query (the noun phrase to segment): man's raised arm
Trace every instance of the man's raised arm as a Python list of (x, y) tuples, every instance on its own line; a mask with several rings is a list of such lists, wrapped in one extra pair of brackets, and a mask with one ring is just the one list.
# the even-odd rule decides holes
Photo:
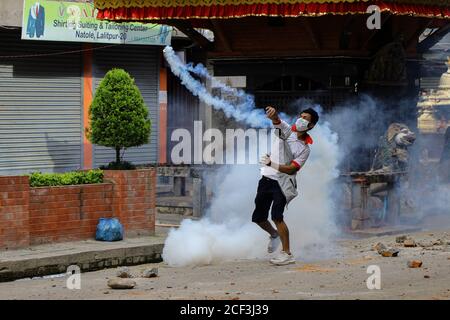
[(277, 112), (275, 108), (271, 106), (269, 106), (264, 110), (266, 110), (266, 114), (269, 119), (272, 120), (272, 123), (275, 129), (280, 129), (277, 135), (280, 139), (286, 140), (290, 135), (292, 133), (291, 128), (286, 122), (280, 119)]

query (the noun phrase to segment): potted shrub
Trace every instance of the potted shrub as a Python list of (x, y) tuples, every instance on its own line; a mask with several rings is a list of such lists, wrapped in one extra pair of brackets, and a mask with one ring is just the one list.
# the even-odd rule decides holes
[(131, 147), (139, 146), (148, 143), (149, 138), (151, 131), (151, 122), (148, 116), (148, 109), (138, 88), (129, 74), (124, 69), (111, 69), (100, 82), (89, 110), (90, 127), (86, 131), (87, 138), (94, 144), (112, 148), (116, 151), (116, 156), (115, 161), (110, 163), (105, 169), (131, 169), (134, 167), (130, 163), (124, 162), (121, 155), (121, 151)]
[(103, 167), (105, 180), (114, 183), (115, 199), (113, 205), (113, 216), (119, 219), (128, 235), (149, 235), (154, 233), (155, 225), (155, 205), (156, 169), (138, 170), (128, 170), (136, 168), (130, 163), (122, 160), (121, 152), (127, 148), (139, 146), (148, 143), (151, 131), (151, 122), (148, 116), (148, 109), (139, 90), (134, 81), (128, 73), (122, 69), (112, 69), (104, 76), (97, 89), (89, 111), (90, 126), (86, 133), (88, 139), (94, 144), (114, 148), (116, 155), (114, 161)]

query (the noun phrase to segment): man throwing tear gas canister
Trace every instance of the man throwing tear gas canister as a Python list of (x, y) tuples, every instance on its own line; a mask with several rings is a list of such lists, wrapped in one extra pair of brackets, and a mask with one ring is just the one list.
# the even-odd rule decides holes
[[(309, 145), (314, 142), (307, 132), (313, 128), (319, 119), (317, 112), (312, 109), (307, 109), (301, 112), (300, 116), (292, 127), (288, 124), (279, 118), (278, 114), (275, 108), (268, 106), (266, 110), (267, 117), (272, 120), (275, 130), (276, 137), (272, 146), (271, 155), (263, 155), (260, 162), (263, 166), (261, 170), (262, 177), (259, 182), (255, 202), (255, 209), (252, 216), (252, 221), (259, 225), (262, 229), (269, 233), (270, 237), (268, 247), (268, 253), (276, 252), (281, 242), (283, 250), (269, 261), (275, 265), (284, 265), (295, 263), (295, 259), (290, 250), (289, 237), (289, 230), (283, 218), (284, 209), (292, 199), (296, 197), (298, 193), (297, 191), (296, 174), (304, 165), (310, 154), (310, 149)], [(275, 224), (276, 230), (268, 220), (268, 215), (271, 207), (271, 219)]]

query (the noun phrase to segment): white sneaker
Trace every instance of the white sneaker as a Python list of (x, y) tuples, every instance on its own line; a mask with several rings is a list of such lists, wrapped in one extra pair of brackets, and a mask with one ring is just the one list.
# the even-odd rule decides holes
[(279, 255), (276, 257), (270, 260), (270, 264), (271, 263), (279, 266), (291, 264), (295, 263), (295, 259), (293, 255), (291, 254), (287, 254), (286, 252), (282, 251), (281, 251)]
[(281, 244), (280, 237), (281, 236), (278, 236), (274, 238), (271, 236), (269, 236), (268, 251), (268, 253), (272, 253), (276, 251), (280, 245)]

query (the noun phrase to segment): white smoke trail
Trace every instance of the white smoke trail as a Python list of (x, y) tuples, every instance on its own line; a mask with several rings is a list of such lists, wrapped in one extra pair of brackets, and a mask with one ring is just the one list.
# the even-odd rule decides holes
[[(238, 121), (243, 122), (253, 127), (266, 127), (270, 126), (270, 121), (266, 118), (264, 109), (256, 109), (253, 97), (245, 93), (244, 91), (229, 87), (210, 76), (205, 68), (201, 64), (194, 67), (191, 64), (185, 65), (175, 53), (172, 47), (168, 46), (163, 51), (165, 58), (169, 64), (172, 72), (180, 79), (182, 83), (193, 95), (197, 96), (200, 100), (218, 110), (222, 110), (228, 118), (233, 118)], [(221, 97), (213, 96), (202, 83), (193, 77), (190, 72), (194, 73), (202, 77), (213, 81), (215, 85), (227, 94), (232, 94), (241, 101), (235, 106)], [(285, 114), (280, 114), (280, 118), (287, 119)]]

